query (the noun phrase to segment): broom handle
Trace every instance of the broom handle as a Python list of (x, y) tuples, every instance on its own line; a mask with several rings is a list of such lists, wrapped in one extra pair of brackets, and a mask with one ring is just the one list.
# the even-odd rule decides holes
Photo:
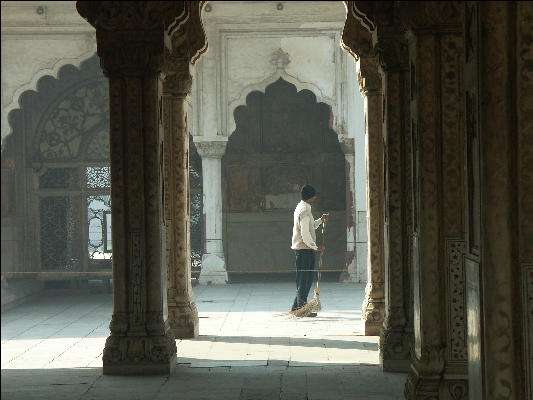
[[(320, 285), (321, 271), (323, 259), (323, 254), (325, 250), (321, 252), (320, 251), (319, 261), (319, 265), (317, 277), (317, 288), (319, 291)], [(323, 247), (325, 243), (325, 226), (326, 222), (324, 220), (322, 223), (322, 243)]]

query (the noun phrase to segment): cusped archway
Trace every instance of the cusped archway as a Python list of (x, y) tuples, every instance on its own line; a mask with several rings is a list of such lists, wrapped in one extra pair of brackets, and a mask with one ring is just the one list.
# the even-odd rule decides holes
[(317, 189), (319, 197), (312, 210), (317, 217), (324, 211), (331, 211), (332, 217), (327, 233), (328, 256), (325, 267), (331, 270), (340, 270), (344, 267), (346, 248), (346, 191), (345, 158), (340, 146), (337, 135), (331, 128), (332, 119), (330, 105), (317, 102), (316, 96), (309, 90), (298, 91), (294, 85), (281, 78), (265, 88), (265, 92), (253, 91), (246, 97), (246, 105), (237, 107), (234, 112), (236, 129), (229, 138), (225, 155), (222, 159), (222, 178), (224, 237), (225, 254), (229, 271), (234, 271), (233, 278), (239, 273), (294, 273), (294, 257), (290, 248), (294, 208), (300, 200), (300, 189), (303, 184), (310, 183)]
[(56, 78), (49, 76), (41, 77), (36, 86), (36, 91), (25, 91), (20, 98), (20, 109), (11, 111), (9, 118), (13, 134), (7, 138), (2, 157), (2, 163), (13, 159), (13, 177), (17, 184), (7, 195), (13, 198), (18, 225), (23, 227), (25, 234), (14, 242), (20, 256), (12, 258), (14, 272), (20, 269), (40, 273), (65, 273), (104, 270), (110, 271), (112, 259), (109, 149), (109, 108), (107, 80), (101, 72), (97, 55), (77, 66), (69, 65), (63, 66), (59, 71)]

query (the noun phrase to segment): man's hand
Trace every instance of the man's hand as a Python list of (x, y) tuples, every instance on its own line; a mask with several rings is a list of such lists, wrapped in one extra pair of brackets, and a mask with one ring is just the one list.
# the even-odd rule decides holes
[(320, 252), (324, 252), (325, 250), (325, 246), (323, 245), (320, 246), (319, 245), (317, 251)]
[(325, 213), (327, 214), (323, 214), (321, 217), (322, 222), (327, 222), (330, 215), (329, 213)]

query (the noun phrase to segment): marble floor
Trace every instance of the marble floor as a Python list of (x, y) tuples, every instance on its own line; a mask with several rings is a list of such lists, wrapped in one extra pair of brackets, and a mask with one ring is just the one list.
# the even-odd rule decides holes
[(323, 283), (320, 298), (323, 308), (316, 318), (295, 318), (285, 313), (292, 303), (295, 292), (293, 283), (276, 283), (254, 284), (247, 283), (222, 286), (200, 286), (195, 288), (194, 298), (200, 315), (200, 334), (198, 338), (177, 341), (178, 361), (170, 376), (152, 377), (102, 376), (102, 350), (109, 332), (108, 326), (112, 308), (111, 294), (93, 293), (65, 294), (46, 294), (36, 302), (27, 303), (2, 313), (1, 339), (2, 399), (104, 400), (171, 399), (263, 400), (362, 399), (402, 399), (405, 374), (383, 373), (378, 365), (377, 337), (366, 337), (362, 334), (361, 305), (364, 295), (364, 284)]

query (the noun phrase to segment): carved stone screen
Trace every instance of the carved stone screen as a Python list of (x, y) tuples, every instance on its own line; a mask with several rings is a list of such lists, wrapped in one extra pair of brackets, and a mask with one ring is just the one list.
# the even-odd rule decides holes
[(73, 256), (77, 254), (74, 248), (76, 244), (75, 236), (77, 236), (74, 219), (76, 218), (76, 212), (74, 211), (69, 197), (59, 196), (52, 197), (41, 197), (39, 202), (40, 210), (40, 224), (41, 243), (40, 241), (42, 269), (47, 270), (70, 270)]
[[(346, 239), (345, 199), (346, 195), (345, 162), (336, 134), (331, 128), (331, 109), (327, 104), (317, 103), (315, 95), (307, 90), (297, 91), (296, 87), (281, 78), (266, 88), (265, 93), (254, 91), (247, 96), (247, 105), (235, 108), (236, 131), (230, 136), (222, 164), (222, 181), (225, 254), (229, 271), (245, 272), (276, 271), (294, 272), (294, 253), (290, 250), (294, 209), (300, 200), (300, 187), (307, 182), (317, 188), (318, 198), (312, 207), (315, 220), (324, 212), (332, 212), (326, 235), (326, 253), (324, 267), (328, 269), (342, 269), (345, 261)], [(317, 241), (321, 243), (320, 231), (317, 231)]]
[(14, 181), (18, 184), (10, 195), (17, 204), (14, 225), (20, 227), (16, 242), (18, 258), (10, 256), (8, 262), (19, 266), (19, 270), (35, 272), (54, 272), (54, 276), (62, 276), (56, 273), (110, 270), (111, 266), (110, 218), (109, 139), (109, 111), (108, 82), (101, 71), (96, 54), (77, 68), (71, 65), (62, 66), (56, 77), (46, 76), (40, 79), (35, 91), (27, 91), (20, 96), (20, 108), (10, 113), (10, 121), (13, 131), (9, 144), (9, 152), (14, 155)]
[(202, 202), (202, 166), (201, 159), (197, 152), (191, 136), (189, 142), (189, 171), (190, 193), (190, 235), (191, 257), (191, 265), (193, 273), (196, 275), (200, 274), (203, 248), (203, 235)]

